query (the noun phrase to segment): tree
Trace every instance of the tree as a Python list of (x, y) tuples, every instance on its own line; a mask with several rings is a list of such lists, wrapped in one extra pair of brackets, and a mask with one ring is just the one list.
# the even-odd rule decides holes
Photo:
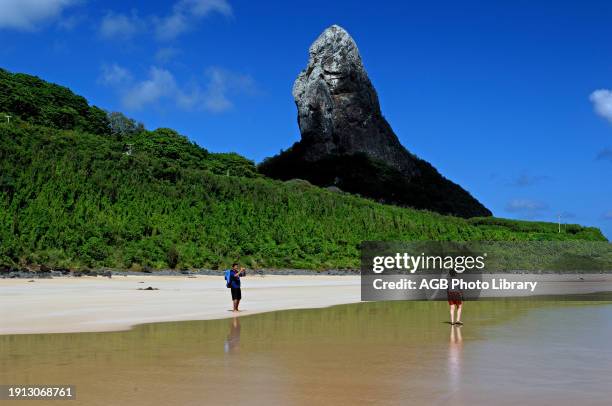
[(127, 117), (123, 114), (119, 112), (108, 112), (107, 115), (109, 123), (111, 134), (119, 139), (130, 136), (136, 134), (145, 130), (143, 123), (139, 122)]

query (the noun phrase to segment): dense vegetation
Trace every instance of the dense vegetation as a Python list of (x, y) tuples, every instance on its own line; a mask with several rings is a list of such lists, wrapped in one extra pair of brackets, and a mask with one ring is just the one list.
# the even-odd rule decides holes
[(220, 267), (237, 258), (252, 267), (287, 267), (315, 269), (358, 266), (360, 243), (365, 240), (606, 240), (598, 229), (568, 225), (559, 235), (555, 224), (522, 222), (490, 218), (465, 220), (417, 210), (388, 206), (347, 194), (328, 191), (297, 180), (284, 182), (267, 179), (258, 173), (253, 163), (236, 154), (212, 154), (170, 129), (151, 131), (119, 114), (107, 114), (66, 89), (27, 75), (13, 74), (0, 70), (0, 119), (5, 114), (12, 115), (11, 121), (0, 124), (0, 265), (45, 264), (52, 267), (110, 267), (139, 269), (143, 267)]
[(90, 107), (86, 99), (73, 93), (69, 89), (49, 83), (30, 75), (16, 73), (12, 74), (0, 68), (0, 111), (29, 121), (36, 124), (61, 129), (77, 130), (102, 135), (110, 134), (109, 120), (105, 111), (95, 106)]
[(370, 198), (383, 203), (434, 211), (442, 214), (455, 215), (462, 217), (491, 216), (491, 212), (460, 186), (445, 178), (428, 162), (415, 157), (414, 163), (417, 167), (419, 175), (409, 179), (403, 173), (384, 162), (372, 159), (363, 153), (353, 154), (330, 154), (320, 159), (313, 161), (304, 158), (304, 153), (308, 146), (303, 140), (277, 156), (266, 159), (258, 168), (260, 172), (275, 179), (286, 180), (297, 178), (307, 180), (316, 185), (324, 187), (336, 187), (344, 191)]

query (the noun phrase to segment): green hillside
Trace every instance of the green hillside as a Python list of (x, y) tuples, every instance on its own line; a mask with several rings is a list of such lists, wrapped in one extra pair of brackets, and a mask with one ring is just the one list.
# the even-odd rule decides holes
[[(103, 266), (138, 269), (144, 267), (218, 268), (237, 258), (252, 267), (285, 267), (314, 269), (358, 267), (359, 245), (363, 240), (606, 240), (598, 229), (569, 224), (558, 234), (557, 224), (486, 218), (463, 219), (381, 204), (354, 196), (315, 187), (304, 181), (275, 181), (260, 175), (252, 162), (236, 154), (213, 154), (170, 129), (150, 131), (119, 114), (107, 115), (103, 110), (88, 105), (86, 100), (64, 88), (27, 75), (15, 74), (0, 70), (0, 220), (0, 265), (35, 264), (66, 267)], [(9, 124), (4, 119), (4, 113), (12, 116)]]

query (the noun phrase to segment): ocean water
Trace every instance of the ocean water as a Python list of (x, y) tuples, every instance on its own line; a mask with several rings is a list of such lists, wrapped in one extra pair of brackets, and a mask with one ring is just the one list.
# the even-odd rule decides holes
[(523, 300), (468, 301), (464, 307), (464, 327), (448, 325), (448, 305), (444, 302), (371, 302), (320, 309), (283, 311), (221, 320), (146, 324), (121, 332), (0, 336), (0, 385), (75, 385), (76, 401), (14, 401), (19, 405), (180, 405), (257, 404), (282, 405), (342, 404), (451, 404), (609, 405), (612, 397), (612, 305), (608, 302), (582, 302)]

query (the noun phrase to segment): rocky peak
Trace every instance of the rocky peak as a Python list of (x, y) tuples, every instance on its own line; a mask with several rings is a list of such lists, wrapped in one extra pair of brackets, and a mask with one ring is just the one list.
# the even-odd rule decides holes
[(390, 126), (381, 113), (378, 97), (365, 69), (356, 43), (347, 31), (334, 24), (325, 30), (310, 47), (308, 65), (298, 76), (293, 87), (293, 94), (297, 107), (301, 140), (289, 150), (262, 163), (260, 170), (269, 176), (285, 180), (297, 178), (305, 179), (319, 186), (339, 188), (344, 191), (372, 198), (382, 202), (408, 206), (467, 217), (492, 215), (489, 211), (466, 191), (444, 177), (431, 165), (412, 154), (402, 146)]
[(357, 46), (352, 37), (341, 26), (333, 25), (324, 31), (311, 46), (309, 52), (310, 57), (308, 65), (295, 82), (293, 94), (296, 100), (300, 99), (313, 80), (320, 79), (324, 81), (331, 94), (338, 94), (358, 90), (356, 85), (365, 81), (369, 84), (369, 80), (365, 72)]
[(377, 94), (363, 66), (357, 45), (347, 31), (337, 25), (333, 25), (325, 30), (310, 47), (308, 65), (299, 75), (294, 84), (293, 94), (298, 110), (298, 121), (303, 141), (311, 145), (307, 158), (315, 160), (326, 154), (335, 153), (346, 154), (365, 153), (411, 175), (415, 168), (411, 161), (412, 155), (402, 147), (389, 125), (381, 113)]

